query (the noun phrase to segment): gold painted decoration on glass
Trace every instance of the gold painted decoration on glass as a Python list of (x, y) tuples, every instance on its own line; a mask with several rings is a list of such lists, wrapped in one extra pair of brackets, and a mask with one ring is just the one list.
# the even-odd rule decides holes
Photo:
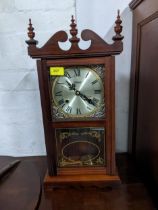
[(58, 167), (74, 167), (78, 166), (82, 167), (93, 166), (104, 166), (105, 164), (105, 132), (104, 128), (59, 128), (55, 130), (56, 135), (56, 139), (58, 163)]
[(94, 113), (103, 105), (104, 101), (104, 92), (102, 80), (99, 76), (95, 71), (88, 67), (82, 67), (71, 67), (65, 68), (65, 72), (64, 76), (60, 76), (55, 78), (53, 82), (52, 89), (52, 98), (55, 106), (59, 108), (58, 112), (63, 113), (64, 118), (65, 117), (73, 117), (77, 118), (90, 116)]

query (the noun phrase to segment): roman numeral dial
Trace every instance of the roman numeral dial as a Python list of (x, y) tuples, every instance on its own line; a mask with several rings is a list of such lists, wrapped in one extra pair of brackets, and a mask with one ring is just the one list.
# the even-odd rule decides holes
[(58, 76), (54, 81), (52, 86), (52, 90), (53, 106), (56, 106), (56, 109), (66, 115), (64, 116), (66, 117), (83, 118), (91, 115), (96, 112), (104, 101), (104, 90), (103, 86), (102, 81), (98, 75), (97, 72), (88, 67), (80, 66), (72, 66), (70, 67), (65, 67), (65, 71), (64, 76)]

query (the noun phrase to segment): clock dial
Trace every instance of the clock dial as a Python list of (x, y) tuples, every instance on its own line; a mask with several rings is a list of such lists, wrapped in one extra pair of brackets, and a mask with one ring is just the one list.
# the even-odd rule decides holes
[(68, 67), (70, 68), (65, 68), (65, 72), (64, 76), (57, 77), (54, 81), (52, 88), (52, 94), (53, 100), (56, 106), (60, 108), (61, 111), (70, 116), (80, 117), (87, 116), (98, 110), (98, 109), (103, 102), (104, 94), (103, 86), (102, 81), (98, 75), (95, 71), (88, 67)]

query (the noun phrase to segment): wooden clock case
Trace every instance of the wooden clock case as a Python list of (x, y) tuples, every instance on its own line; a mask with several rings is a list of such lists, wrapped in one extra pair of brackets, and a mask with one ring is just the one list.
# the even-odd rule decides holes
[[(35, 35), (34, 30), (30, 19), (28, 31), (29, 40), (25, 42), (28, 44), (28, 53), (32, 58), (37, 59), (37, 66), (42, 109), (44, 129), (45, 133), (45, 140), (47, 155), (48, 172), (45, 177), (44, 184), (47, 189), (55, 186), (68, 185), (98, 185), (120, 183), (120, 180), (116, 170), (115, 161), (115, 59), (114, 55), (120, 54), (123, 49), (123, 44), (122, 42), (123, 36), (121, 35), (122, 29), (120, 16), (118, 11), (115, 29), (115, 36), (113, 37), (114, 43), (109, 45), (94, 32), (90, 30), (83, 30), (80, 37), (85, 41), (91, 40), (91, 44), (89, 48), (85, 50), (80, 49), (78, 44), (80, 40), (77, 36), (78, 30), (77, 32), (75, 21), (72, 15), (70, 33), (72, 37), (69, 40), (71, 44), (70, 49), (66, 51), (61, 49), (58, 44), (58, 42), (65, 42), (68, 40), (68, 36), (66, 32), (60, 31), (54, 34), (41, 49), (36, 46), (38, 42), (34, 39)], [(106, 109), (106, 115), (105, 119), (89, 121), (79, 121), (57, 122), (53, 122), (51, 112), (51, 101), (49, 91), (49, 67), (54, 66), (65, 66), (70, 65), (77, 65), (102, 64), (106, 66), (106, 72), (104, 90)], [(57, 157), (55, 137), (55, 128), (76, 127), (99, 127), (101, 126), (105, 128), (105, 142), (106, 166), (102, 167), (93, 167), (59, 168), (57, 165)]]

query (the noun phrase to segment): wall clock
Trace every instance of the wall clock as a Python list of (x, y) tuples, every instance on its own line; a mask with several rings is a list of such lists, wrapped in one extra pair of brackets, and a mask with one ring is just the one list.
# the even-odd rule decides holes
[(77, 36), (78, 33), (75, 21), (72, 15), (70, 30), (71, 38), (69, 39), (71, 46), (69, 50), (65, 51), (59, 47), (59, 42), (63, 42), (68, 41), (68, 36), (66, 32), (60, 31), (53, 35), (42, 48), (37, 48), (37, 42), (34, 38), (35, 36), (34, 29), (30, 19), (28, 31), (29, 40), (25, 42), (28, 44), (28, 54), (33, 58), (37, 59), (37, 66), (42, 109), (46, 148), (47, 152), (48, 172), (45, 177), (45, 188), (56, 186), (77, 184), (84, 185), (100, 185), (112, 183), (118, 183), (120, 180), (117, 174), (115, 163), (115, 65), (115, 59), (114, 55), (120, 54), (123, 49), (123, 44), (122, 42), (123, 36), (121, 35), (122, 29), (120, 16), (118, 11), (115, 29), (114, 43), (109, 45), (94, 32), (90, 30), (83, 30), (80, 37), (85, 41), (91, 40), (91, 44), (89, 48), (85, 50), (80, 49), (79, 44), (80, 40)]

